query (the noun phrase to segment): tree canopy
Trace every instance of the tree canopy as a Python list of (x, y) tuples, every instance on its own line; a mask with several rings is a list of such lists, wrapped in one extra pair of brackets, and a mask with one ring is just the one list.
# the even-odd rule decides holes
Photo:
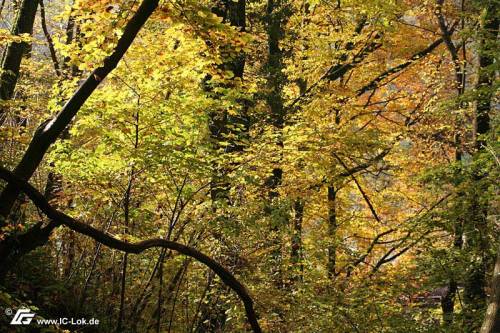
[[(7, 313), (0, 318), (2, 332), (48, 331), (63, 332), (467, 332), (500, 332), (500, 225), (498, 219), (498, 178), (500, 167), (498, 88), (500, 2), (496, 0), (424, 1), (299, 0), (70, 0), (14, 0), (0, 2), (0, 306)], [(99, 326), (62, 322), (45, 325), (39, 318), (98, 318)], [(25, 307), (37, 315), (28, 325), (12, 325), (14, 313)]]

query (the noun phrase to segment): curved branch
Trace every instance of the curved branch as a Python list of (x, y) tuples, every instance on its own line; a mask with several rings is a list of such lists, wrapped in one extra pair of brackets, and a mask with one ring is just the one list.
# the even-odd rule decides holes
[(41, 193), (26, 181), (11, 172), (5, 168), (0, 166), (0, 178), (4, 180), (26, 194), (35, 205), (49, 218), (58, 226), (63, 225), (79, 233), (90, 237), (100, 243), (112, 248), (128, 253), (139, 254), (150, 248), (157, 247), (174, 250), (184, 255), (191, 257), (204, 264), (215, 272), (227, 286), (237, 293), (244, 305), (248, 320), (252, 328), (255, 333), (262, 333), (261, 329), (257, 320), (257, 316), (253, 307), (253, 301), (246, 288), (225, 268), (220, 264), (208, 256), (197, 250), (191, 247), (163, 239), (156, 238), (133, 243), (124, 242), (88, 225), (77, 220), (53, 208)]

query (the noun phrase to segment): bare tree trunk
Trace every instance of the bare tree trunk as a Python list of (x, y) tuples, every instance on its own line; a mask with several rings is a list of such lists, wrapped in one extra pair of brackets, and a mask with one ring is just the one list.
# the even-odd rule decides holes
[(41, 24), (43, 32), (47, 42), (47, 44), (55, 72), (56, 72), (57, 76), (61, 75), (59, 62), (57, 56), (54, 45), (52, 37), (48, 29), (46, 22), (45, 6), (44, 5), (43, 0), (39, 0), (40, 4), (40, 12)]
[(161, 255), (158, 272), (159, 278), (158, 302), (157, 306), (156, 331), (155, 332), (160, 333), (161, 325), (162, 308), (163, 302), (163, 274), (164, 276), (163, 269), (163, 264), (164, 256), (165, 252), (163, 251)]
[(116, 331), (117, 333), (121, 333), (122, 331), (124, 313), (125, 295), (126, 281), (126, 277), (128, 258), (128, 253), (123, 254), (122, 263), (121, 279), (120, 290), (120, 304), (117, 324)]

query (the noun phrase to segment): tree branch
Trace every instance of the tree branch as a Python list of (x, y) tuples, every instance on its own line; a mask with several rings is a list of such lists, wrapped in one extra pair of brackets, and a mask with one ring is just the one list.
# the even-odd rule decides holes
[(338, 176), (343, 177), (347, 177), (352, 176), (355, 174), (368, 168), (377, 162), (381, 161), (392, 150), (393, 146), (391, 145), (383, 150), (378, 154), (372, 158), (367, 161), (356, 166), (351, 168), (345, 168), (346, 171), (339, 174)]
[[(47, 120), (40, 125), (36, 131), (26, 151), (21, 160), (14, 170), (14, 174), (25, 180), (30, 178), (39, 165), (48, 149), (56, 140), (69, 124), (82, 106), (96, 89), (101, 81), (115, 68), (130, 46), (142, 27), (157, 7), (159, 0), (144, 0), (138, 8), (135, 14), (126, 25), (122, 36), (118, 41), (113, 53), (106, 58), (102, 66), (94, 70), (78, 89), (54, 118)], [(19, 193), (19, 189), (9, 184), (0, 195), (0, 217), (7, 218)], [(6, 222), (0, 220), (0, 227)]]
[[(381, 220), (378, 215), (372, 203), (368, 196), (361, 186), (359, 182), (352, 172), (350, 175), (353, 180), (355, 183), (358, 189), (362, 195), (370, 210), (373, 216), (377, 221), (377, 222), (381, 223)], [(339, 156), (334, 152), (333, 155), (339, 162), (346, 171), (350, 170), (345, 163), (341, 160)]]
[(46, 24), (46, 19), (45, 8), (43, 0), (39, 0), (40, 10), (41, 24), (44, 35), (47, 41), (49, 51), (51, 59), (53, 63), (54, 69), (57, 75), (57, 76), (61, 76), (60, 67), (55, 50), (54, 44), (51, 36)]
[[(369, 55), (378, 49), (382, 46), (381, 40), (381, 33), (375, 32), (373, 39), (369, 39), (365, 45), (358, 53), (354, 55), (352, 61), (347, 62), (348, 58), (341, 58), (341, 63), (330, 66), (326, 72), (314, 83), (308, 87), (308, 88), (284, 108), (291, 109), (299, 102), (310, 95), (315, 88), (323, 81), (327, 80), (332, 82), (340, 78), (350, 70), (356, 67), (360, 63)], [(356, 30), (356, 35), (360, 33), (366, 22), (366, 17), (358, 23)], [(351, 42), (346, 45), (345, 50), (349, 51), (353, 50), (355, 45)]]
[[(389, 69), (385, 71), (378, 76), (366, 85), (359, 89), (356, 93), (358, 97), (369, 91), (378, 88), (379, 83), (389, 76), (396, 73), (401, 71), (409, 66), (419, 59), (427, 55), (443, 43), (444, 39), (443, 38), (439, 38), (431, 44), (424, 49), (412, 55), (409, 60), (406, 61), (399, 65)], [(455, 24), (449, 31), (450, 36), (453, 33), (455, 26)]]
[[(398, 243), (390, 248), (377, 262), (372, 268), (371, 275), (375, 274), (381, 267), (381, 266), (394, 260), (405, 253), (416, 245), (426, 237), (431, 231), (426, 231), (421, 234), (417, 239), (413, 240), (410, 244), (403, 248), (399, 252), (392, 254), (401, 247), (411, 236), (413, 231), (408, 231), (404, 237), (400, 239)], [(426, 211), (423, 215), (416, 218), (419, 220), (426, 216), (448, 198), (452, 195), (450, 193), (441, 198), (430, 207)]]
[(208, 256), (197, 250), (191, 247), (163, 239), (156, 238), (133, 243), (124, 242), (116, 238), (77, 220), (53, 208), (41, 193), (26, 181), (8, 170), (0, 166), (0, 178), (6, 181), (20, 191), (24, 192), (39, 209), (58, 226), (63, 225), (78, 233), (91, 237), (98, 242), (111, 248), (119, 250), (128, 253), (139, 254), (150, 248), (157, 247), (174, 250), (182, 254), (195, 259), (204, 264), (215, 272), (227, 286), (237, 293), (244, 305), (248, 320), (254, 332), (258, 333), (262, 332), (253, 306), (253, 301), (246, 288), (225, 268), (220, 264)]
[(377, 244), (379, 244), (379, 240), (383, 237), (387, 235), (396, 231), (395, 229), (390, 229), (381, 233), (376, 236), (375, 237), (370, 244), (364, 254), (359, 257), (352, 263), (347, 265), (342, 269), (338, 272), (335, 274), (338, 275), (344, 271), (346, 271), (347, 275), (349, 276), (356, 267), (363, 262), (371, 253)]

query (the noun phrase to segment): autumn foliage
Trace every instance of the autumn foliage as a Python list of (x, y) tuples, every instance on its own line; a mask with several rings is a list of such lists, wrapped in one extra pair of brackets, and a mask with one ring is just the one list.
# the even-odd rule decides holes
[[(213, 0), (71, 1), (12, 0), (0, 4), (0, 308), (31, 307), (40, 318), (78, 317), (99, 318), (100, 326), (56, 325), (30, 328), (92, 332), (497, 332), (500, 328), (498, 186), (500, 163), (498, 137), (498, 36), (500, 3), (496, 0), (426, 1)], [(25, 327), (13, 327), (1, 313), (0, 331), (24, 332)]]

